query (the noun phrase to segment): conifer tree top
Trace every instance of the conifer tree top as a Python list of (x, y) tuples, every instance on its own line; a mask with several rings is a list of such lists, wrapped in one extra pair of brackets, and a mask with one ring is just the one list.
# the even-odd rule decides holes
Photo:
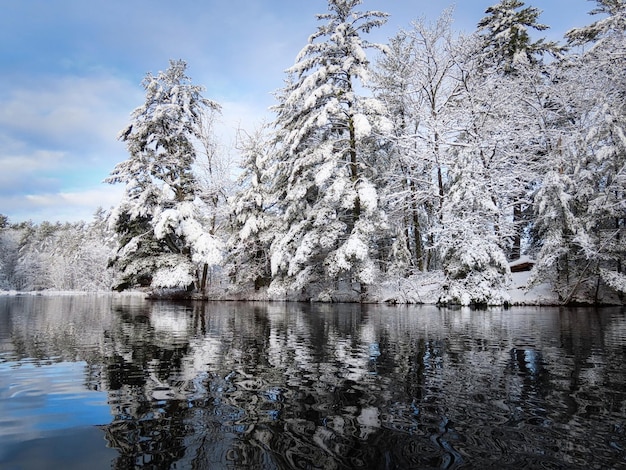
[(524, 2), (519, 0), (501, 0), (500, 2), (486, 9), (486, 15), (478, 24), (478, 30), (485, 41), (485, 51), (496, 61), (504, 65), (505, 70), (512, 71), (516, 62), (525, 61), (532, 63), (537, 62), (538, 57), (547, 52), (556, 53), (559, 48), (555, 42), (546, 42), (543, 38), (533, 42), (530, 37), (529, 30), (544, 31), (550, 27), (537, 21), (542, 11), (534, 7), (524, 7)]
[(597, 5), (594, 9), (590, 11), (590, 15), (599, 15), (604, 17), (587, 26), (573, 29), (567, 32), (565, 35), (570, 45), (582, 45), (591, 42), (601, 41), (602, 38), (610, 34), (619, 34), (623, 35), (626, 31), (626, 0), (596, 0)]

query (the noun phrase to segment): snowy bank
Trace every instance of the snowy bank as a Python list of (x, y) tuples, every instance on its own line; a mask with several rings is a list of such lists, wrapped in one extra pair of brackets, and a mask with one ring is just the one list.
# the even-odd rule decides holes
[(146, 292), (133, 290), (118, 292), (107, 290), (90, 291), (64, 290), (46, 290), (32, 291), (0, 290), (0, 296), (76, 296), (99, 295), (113, 295), (111, 294), (122, 296), (146, 296)]
[(508, 290), (510, 297), (510, 301), (511, 305), (560, 305), (561, 303), (558, 298), (557, 294), (553, 291), (548, 283), (544, 283), (534, 287), (527, 289), (527, 282), (530, 276), (530, 271), (524, 271), (511, 273), (512, 280), (510, 288)]
[[(413, 275), (407, 278), (396, 276), (387, 276), (379, 282), (369, 286), (364, 297), (357, 290), (346, 287), (334, 291), (313, 289), (321, 292), (314, 297), (314, 301), (331, 303), (352, 302), (398, 304), (412, 304), (435, 305), (439, 304), (445, 292), (445, 287), (448, 281), (442, 270)], [(246, 287), (229, 285), (223, 280), (210, 286), (206, 296), (201, 296), (187, 292), (177, 291), (179, 295), (168, 295), (168, 292), (139, 290), (118, 292), (102, 291), (57, 291), (51, 290), (22, 292), (13, 290), (9, 291), (0, 291), (0, 296), (31, 295), (35, 296), (48, 295), (116, 295), (141, 296), (154, 299), (169, 300), (248, 301), (306, 301), (306, 294), (291, 295), (284, 292), (278, 297), (275, 292), (265, 287), (255, 290), (253, 286)], [(521, 260), (510, 263), (510, 281), (504, 297), (509, 299), (504, 303), (513, 306), (558, 306), (563, 304), (548, 282), (529, 288), (527, 287), (534, 261), (522, 256)], [(615, 298), (605, 297), (600, 299), (602, 304), (611, 305), (618, 303)], [(578, 297), (574, 300), (579, 303), (593, 304), (591, 295), (588, 299)]]
[[(377, 303), (418, 304), (426, 304), (433, 305), (438, 304), (442, 296), (446, 279), (443, 272), (433, 272), (412, 276), (405, 279), (396, 279), (388, 280), (372, 290), (371, 300)], [(510, 299), (508, 303), (512, 305), (542, 305), (547, 306), (560, 305), (557, 295), (553, 292), (548, 284), (542, 284), (527, 290), (526, 285), (530, 271), (511, 273), (511, 283), (507, 291)]]
[[(352, 290), (329, 292), (314, 297), (314, 301), (325, 302), (356, 302), (398, 304), (413, 304), (436, 305), (440, 303), (445, 293), (445, 287), (448, 281), (443, 271), (434, 271), (412, 275), (407, 278), (396, 276), (387, 276), (379, 282), (369, 286), (365, 298), (360, 298), (359, 294)], [(553, 291), (551, 284), (547, 282), (528, 288), (528, 282), (535, 261), (525, 256), (509, 264), (510, 274), (510, 281), (500, 298), (505, 299), (500, 305), (505, 304), (513, 306), (557, 306), (562, 305), (557, 293)], [(246, 289), (241, 287), (221, 290), (215, 289), (209, 297), (216, 300), (269, 301), (300, 301), (304, 299), (288, 295), (276, 296), (266, 288), (256, 290), (252, 287)], [(576, 303), (593, 304), (592, 297), (586, 298), (576, 298)], [(615, 299), (606, 297), (600, 300), (602, 304), (615, 305)]]

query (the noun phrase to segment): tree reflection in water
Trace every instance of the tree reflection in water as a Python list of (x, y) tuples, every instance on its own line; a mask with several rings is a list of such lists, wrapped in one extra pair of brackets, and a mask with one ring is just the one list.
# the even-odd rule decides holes
[(112, 420), (102, 426), (109, 446), (119, 451), (114, 468), (505, 468), (626, 468), (626, 319), (623, 311), (575, 309), (449, 310), (426, 307), (348, 305), (209, 303), (151, 303), (135, 297), (112, 297), (87, 303), (67, 300), (19, 300), (1, 317), (0, 350), (18, 362), (85, 361), (85, 388), (106, 392)]
[[(525, 318), (505, 317), (501, 313), (446, 311), (425, 308), (417, 315), (402, 309), (354, 305), (262, 304), (194, 304), (186, 306), (153, 303), (141, 310), (119, 307), (117, 330), (107, 332), (109, 339), (105, 378), (115, 419), (106, 429), (108, 442), (120, 452), (117, 469), (132, 466), (262, 468), (438, 468), (552, 465), (576, 467), (586, 461), (587, 430), (568, 411), (566, 395), (581, 383), (572, 369), (557, 356), (565, 332), (554, 319), (538, 325), (516, 325)], [(625, 459), (621, 447), (604, 447), (605, 458), (616, 462)], [(529, 341), (514, 336), (525, 328), (540, 332)], [(578, 355), (589, 357), (595, 338), (576, 350)], [(599, 422), (594, 430), (610, 440), (609, 431)], [(610, 409), (595, 410), (608, 415)], [(569, 385), (561, 381), (572, 376)]]
[[(149, 467), (225, 465), (240, 468), (363, 468), (404, 467), (425, 464), (432, 466), (453, 466), (464, 462), (461, 454), (453, 449), (454, 431), (439, 409), (420, 402), (425, 369), (441, 361), (442, 341), (402, 343), (406, 371), (400, 370), (390, 348), (381, 348), (381, 341), (391, 346), (398, 338), (378, 337), (377, 326), (368, 321), (367, 307), (358, 305), (332, 306), (296, 304), (261, 305), (229, 304), (194, 304), (187, 306), (153, 303), (140, 308), (118, 305), (116, 330), (106, 331), (105, 383), (114, 419), (105, 429), (109, 444), (121, 453), (116, 468)], [(412, 401), (406, 405), (407, 392), (412, 393)]]

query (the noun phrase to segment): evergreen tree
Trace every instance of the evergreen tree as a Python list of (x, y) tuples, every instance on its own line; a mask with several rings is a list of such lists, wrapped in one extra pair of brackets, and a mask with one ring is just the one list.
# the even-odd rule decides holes
[(269, 168), (274, 152), (265, 127), (257, 130), (253, 135), (240, 135), (240, 149), (242, 156), (242, 167), (243, 171), (238, 180), (239, 190), (229, 202), (234, 216), (234, 231), (228, 243), (228, 256), (226, 260), (230, 277), (238, 287), (247, 287), (252, 284), (256, 291), (264, 286), (268, 286), (271, 280), (270, 248), (279, 221), (274, 210), (275, 203), (270, 186)]
[(443, 205), (441, 231), (438, 237), (438, 246), (447, 280), (440, 303), (455, 303), (463, 305), (476, 304), (501, 304), (509, 300), (506, 291), (509, 273), (507, 261), (495, 228), (501, 217), (501, 209), (494, 203), (493, 190), (490, 186), (489, 169), (485, 167), (479, 148), (475, 147), (460, 152), (450, 170), (450, 186)]
[(556, 54), (560, 49), (556, 43), (547, 41), (543, 38), (532, 42), (528, 29), (543, 31), (550, 28), (546, 25), (537, 22), (541, 11), (534, 7), (524, 7), (524, 2), (519, 0), (501, 0), (496, 4), (491, 6), (485, 11), (487, 15), (477, 24), (484, 42), (483, 55), (483, 65), (488, 66), (495, 64), (506, 72), (513, 72), (519, 63), (535, 63), (547, 52)]
[(604, 17), (587, 26), (579, 28), (574, 28), (566, 33), (566, 37), (570, 45), (575, 46), (593, 44), (592, 49), (599, 48), (604, 49), (604, 54), (609, 53), (610, 46), (614, 45), (618, 46), (616, 52), (618, 55), (623, 54), (623, 48), (619, 47), (626, 28), (626, 2), (623, 0), (596, 0), (597, 6), (589, 13), (592, 15), (601, 15)]
[(21, 234), (21, 230), (11, 224), (7, 216), (0, 214), (0, 290), (6, 290), (15, 289), (15, 273), (19, 257), (19, 249)]
[(126, 143), (130, 157), (115, 168), (105, 182), (126, 184), (125, 193), (122, 203), (111, 213), (111, 222), (119, 236), (120, 248), (114, 262), (121, 270), (120, 289), (142, 284), (157, 287), (191, 287), (195, 281), (198, 288), (204, 284), (198, 269), (219, 262), (221, 254), (220, 242), (214, 235), (207, 232), (203, 226), (204, 204), (198, 196), (198, 182), (193, 170), (197, 152), (195, 144), (202, 139), (202, 118), (207, 113), (219, 111), (219, 105), (201, 96), (203, 88), (193, 84), (186, 74), (186, 62), (179, 60), (170, 62), (169, 69), (154, 76), (148, 73), (143, 82), (147, 101), (133, 112), (131, 122), (120, 134), (120, 139)]
[[(547, 41), (543, 38), (533, 41), (529, 30), (544, 31), (549, 27), (538, 22), (541, 11), (534, 7), (524, 7), (524, 2), (517, 0), (502, 0), (486, 10), (487, 15), (478, 23), (479, 43), (479, 72), (486, 82), (492, 84), (497, 89), (489, 90), (489, 94), (498, 92), (497, 88), (509, 87), (511, 94), (508, 110), (498, 117), (501, 121), (499, 133), (507, 142), (498, 149), (500, 153), (508, 153), (509, 165), (508, 172), (522, 178), (509, 180), (511, 184), (508, 190), (499, 195), (505, 205), (511, 208), (514, 228), (507, 252), (510, 259), (518, 259), (522, 253), (523, 232), (528, 226), (530, 215), (528, 201), (535, 182), (535, 175), (530, 168), (540, 156), (545, 153), (546, 139), (543, 124), (535, 120), (541, 112), (541, 100), (543, 56), (548, 53), (558, 56), (563, 49), (555, 43)], [(497, 73), (502, 79), (493, 81), (491, 75)]]
[[(565, 196), (558, 198), (558, 204), (540, 193), (536, 201), (537, 208), (552, 204), (552, 212), (559, 210), (559, 204), (564, 207), (560, 212), (573, 214), (577, 224), (566, 224), (558, 220), (554, 222), (547, 218), (538, 221), (543, 230), (536, 235), (541, 248), (533, 279), (537, 282), (549, 279), (558, 279), (556, 287), (563, 301), (599, 299), (607, 289), (622, 296), (626, 291), (626, 278), (623, 261), (626, 257), (626, 92), (626, 4), (622, 1), (601, 0), (593, 13), (609, 14), (589, 26), (569, 31), (567, 35), (571, 46), (584, 45), (589, 46), (579, 54), (574, 54), (557, 65), (558, 79), (554, 84), (562, 122), (562, 164), (552, 163), (560, 172), (560, 179), (568, 181), (568, 185), (562, 185)], [(567, 230), (558, 248), (542, 233), (558, 233), (562, 226)], [(551, 263), (555, 259), (559, 259), (560, 263)]]
[(548, 280), (561, 301), (567, 297), (571, 279), (575, 277), (576, 272), (570, 272), (570, 265), (574, 265), (575, 257), (580, 254), (573, 250), (574, 238), (581, 228), (579, 218), (575, 212), (575, 206), (572, 202), (575, 189), (569, 176), (563, 172), (564, 167), (560, 165), (559, 170), (553, 170), (547, 173), (535, 198), (535, 206), (536, 216), (533, 230), (535, 235), (540, 241), (540, 250), (537, 255), (536, 263), (529, 281), (529, 286)]
[(374, 180), (376, 173), (377, 129), (384, 123), (384, 110), (380, 101), (362, 95), (357, 85), (366, 81), (369, 64), (364, 49), (374, 46), (360, 36), (383, 24), (387, 15), (380, 12), (360, 12), (355, 10), (361, 0), (329, 0), (329, 13), (317, 15), (318, 19), (325, 22), (311, 37), (289, 72), (289, 81), (276, 108), (279, 158), (272, 183), (280, 201), (278, 207), (285, 227), (272, 244), (273, 289), (303, 292), (306, 297), (317, 296), (325, 289), (327, 294), (343, 284), (361, 291), (375, 280), (378, 235), (385, 225)]

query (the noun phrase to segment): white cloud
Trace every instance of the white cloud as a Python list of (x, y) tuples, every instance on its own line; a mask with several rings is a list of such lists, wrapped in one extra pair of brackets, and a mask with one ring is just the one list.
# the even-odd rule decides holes
[(55, 207), (64, 206), (76, 208), (86, 207), (87, 208), (97, 207), (99, 205), (106, 207), (117, 204), (121, 197), (122, 191), (114, 186), (104, 186), (101, 188), (94, 188), (82, 191), (70, 192), (62, 192), (55, 194), (36, 194), (26, 195), (26, 200), (34, 204), (44, 207)]
[(23, 138), (30, 145), (50, 146), (56, 149), (69, 149), (83, 147), (97, 148), (104, 144), (108, 147), (115, 141), (117, 133), (126, 123), (133, 108), (141, 102), (142, 96), (139, 86), (111, 77), (90, 76), (86, 77), (65, 76), (54, 78), (43, 78), (45, 85), (31, 82), (12, 88), (8, 95), (0, 98), (0, 129), (2, 133)]
[(82, 190), (52, 193), (41, 193), (18, 196), (14, 195), (7, 197), (0, 196), (0, 206), (10, 208), (7, 212), (0, 211), (8, 215), (10, 220), (14, 222), (29, 220), (36, 222), (48, 221), (73, 222), (82, 220), (89, 221), (98, 207), (107, 209), (118, 204), (123, 194), (123, 186), (119, 185), (112, 186), (103, 184)]
[(43, 169), (48, 169), (56, 167), (62, 162), (65, 155), (63, 152), (42, 150), (37, 150), (29, 154), (8, 154), (0, 155), (0, 165), (3, 171), (0, 175), (0, 184), (9, 184), (10, 180), (15, 178), (16, 173), (28, 173)]
[(144, 99), (141, 87), (111, 76), (79, 77), (75, 75), (42, 79), (46, 86), (27, 80), (21, 81), (18, 86), (4, 87), (0, 77), (0, 211), (16, 222), (23, 220), (89, 220), (98, 206), (108, 207), (115, 203), (115, 196), (119, 191), (100, 184), (116, 164), (127, 157), (123, 144), (116, 140), (117, 133), (129, 120), (131, 111)]

